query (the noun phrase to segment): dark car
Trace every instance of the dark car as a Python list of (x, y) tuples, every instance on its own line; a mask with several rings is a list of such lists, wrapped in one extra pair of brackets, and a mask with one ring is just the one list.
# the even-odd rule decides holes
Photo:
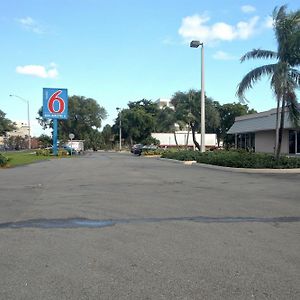
[(138, 155), (140, 156), (142, 152), (143, 146), (143, 144), (136, 144), (134, 145), (133, 145), (131, 149), (131, 153), (136, 154), (134, 155)]

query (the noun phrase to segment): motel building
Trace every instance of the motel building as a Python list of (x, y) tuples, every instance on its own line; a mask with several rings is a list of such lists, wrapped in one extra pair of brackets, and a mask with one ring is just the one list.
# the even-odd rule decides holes
[[(272, 109), (264, 112), (237, 117), (234, 123), (227, 133), (235, 135), (235, 147), (253, 150), (256, 152), (274, 153), (276, 130), (276, 109)], [(290, 121), (288, 110), (285, 114), (284, 126), (281, 149), (281, 153), (284, 154), (300, 155), (300, 128), (295, 128)]]

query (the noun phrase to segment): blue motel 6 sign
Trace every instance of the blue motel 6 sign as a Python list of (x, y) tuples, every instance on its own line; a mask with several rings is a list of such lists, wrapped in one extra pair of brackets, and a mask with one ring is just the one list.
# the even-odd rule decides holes
[(53, 152), (56, 156), (58, 152), (57, 144), (58, 132), (58, 119), (68, 119), (68, 96), (67, 89), (47, 88), (43, 88), (43, 117), (47, 119), (53, 119)]
[(43, 117), (49, 119), (67, 119), (68, 117), (68, 96), (67, 89), (47, 88), (43, 88)]

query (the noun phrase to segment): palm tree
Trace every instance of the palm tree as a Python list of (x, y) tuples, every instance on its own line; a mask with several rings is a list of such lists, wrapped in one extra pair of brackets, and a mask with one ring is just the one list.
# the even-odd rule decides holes
[(277, 42), (278, 43), (277, 52), (268, 50), (254, 49), (241, 57), (241, 62), (251, 59), (276, 59), (277, 63), (260, 66), (254, 69), (244, 76), (238, 86), (237, 95), (241, 101), (245, 101), (244, 93), (248, 89), (253, 87), (253, 84), (260, 80), (263, 75), (269, 76), (271, 88), (273, 91), (277, 101), (276, 127), (275, 156), (278, 160), (280, 154), (284, 123), (284, 117), (286, 109), (288, 110), (290, 119), (295, 127), (299, 127), (300, 113), (298, 109), (298, 104), (297, 97), (295, 92), (296, 88), (300, 86), (300, 72), (296, 69), (300, 64), (300, 53), (299, 49), (300, 29), (300, 10), (288, 13), (286, 5), (279, 8), (275, 8), (273, 12), (273, 25)]

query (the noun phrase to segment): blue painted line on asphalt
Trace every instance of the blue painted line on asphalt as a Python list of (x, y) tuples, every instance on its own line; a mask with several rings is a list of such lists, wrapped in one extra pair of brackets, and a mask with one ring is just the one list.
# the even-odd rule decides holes
[(300, 217), (296, 216), (272, 217), (219, 217), (197, 216), (190, 217), (176, 217), (154, 218), (144, 218), (122, 219), (101, 220), (93, 219), (78, 218), (56, 219), (35, 219), (12, 222), (0, 223), (0, 229), (35, 228), (48, 229), (61, 228), (99, 228), (113, 226), (119, 224), (138, 224), (149, 223), (174, 222), (187, 221), (203, 223), (287, 223), (300, 222)]

